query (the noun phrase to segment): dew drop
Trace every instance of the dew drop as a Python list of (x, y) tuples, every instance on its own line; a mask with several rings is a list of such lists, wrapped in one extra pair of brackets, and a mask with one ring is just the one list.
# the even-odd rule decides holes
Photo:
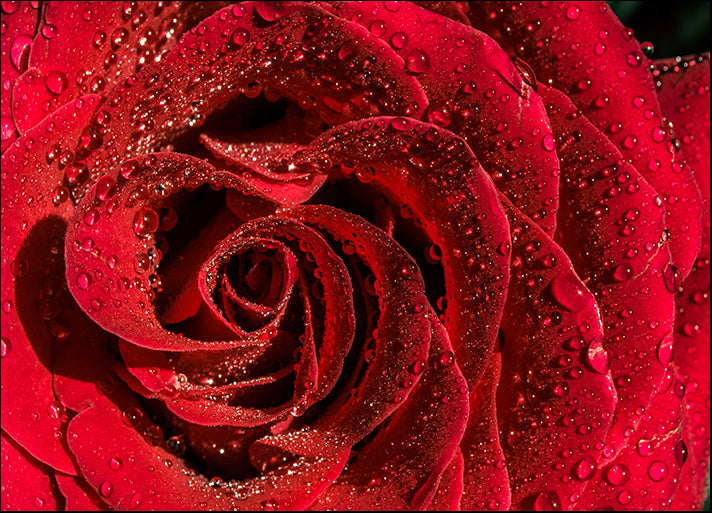
[(626, 483), (630, 478), (630, 471), (625, 465), (620, 463), (617, 463), (612, 465), (606, 470), (605, 475), (606, 480), (611, 484), (615, 486), (620, 486)]
[(626, 281), (632, 278), (633, 274), (633, 269), (631, 265), (626, 263), (622, 263), (615, 267), (613, 271), (613, 277), (616, 281), (621, 282)]
[(148, 207), (141, 207), (136, 213), (133, 220), (133, 232), (139, 237), (144, 237), (153, 234), (158, 229), (159, 223), (159, 218), (157, 213), (152, 209)]
[(100, 493), (103, 497), (108, 498), (110, 497), (113, 491), (113, 484), (108, 481), (104, 481), (100, 486)]
[(0, 357), (5, 357), (9, 352), (11, 348), (11, 343), (9, 339), (3, 336), (0, 340)]
[(585, 308), (587, 304), (587, 298), (585, 294), (585, 289), (573, 275), (562, 274), (555, 277), (549, 285), (549, 289), (555, 301), (568, 310), (572, 312), (578, 312)]
[(652, 481), (660, 481), (667, 477), (669, 470), (667, 465), (663, 462), (658, 460), (653, 462), (648, 468), (648, 474)]
[(81, 273), (77, 275), (76, 281), (77, 287), (83, 290), (87, 289), (91, 283), (91, 277), (86, 273)]
[(545, 491), (547, 492), (542, 492), (537, 495), (534, 502), (534, 511), (561, 511), (561, 501), (557, 493), (552, 491)]
[(580, 461), (576, 464), (575, 469), (576, 477), (580, 480), (584, 481), (590, 479), (594, 474), (596, 470), (596, 464), (592, 457), (586, 457)]
[(427, 54), (422, 50), (416, 49), (408, 55), (405, 66), (407, 71), (416, 74), (424, 73), (429, 69), (430, 65), (429, 58)]
[(587, 361), (593, 370), (599, 373), (603, 374), (607, 373), (610, 368), (610, 358), (600, 339), (594, 339), (589, 345), (586, 354)]
[(106, 201), (110, 199), (114, 196), (115, 192), (115, 182), (111, 176), (106, 175), (101, 178), (97, 182), (95, 191), (96, 193), (96, 198), (102, 201)]
[(446, 351), (441, 355), (440, 360), (441, 365), (448, 366), (452, 365), (453, 364), (455, 360), (454, 353), (450, 351)]
[(688, 455), (688, 451), (687, 446), (684, 441), (680, 440), (675, 446), (675, 457), (677, 462), (680, 467), (687, 461)]
[(55, 70), (48, 73), (45, 78), (45, 84), (47, 88), (51, 93), (55, 95), (59, 95), (67, 89), (68, 83), (67, 77), (61, 72)]
[(555, 149), (555, 143), (554, 138), (552, 134), (546, 134), (542, 140), (542, 147), (547, 151), (554, 151)]
[(658, 346), (657, 351), (657, 356), (659, 361), (663, 366), (667, 366), (673, 360), (674, 356), (674, 338), (672, 334), (668, 333), (663, 337)]
[(394, 48), (398, 49), (402, 49), (406, 45), (408, 41), (408, 36), (403, 32), (400, 31), (393, 34), (391, 38), (391, 44)]
[(118, 471), (122, 466), (122, 460), (116, 457), (112, 457), (109, 461), (109, 466), (111, 470)]

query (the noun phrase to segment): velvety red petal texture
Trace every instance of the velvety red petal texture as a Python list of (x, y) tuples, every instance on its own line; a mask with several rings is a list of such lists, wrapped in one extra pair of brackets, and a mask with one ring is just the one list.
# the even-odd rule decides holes
[(97, 96), (85, 96), (64, 107), (18, 139), (2, 156), (2, 208), (4, 217), (20, 221), (3, 224), (2, 237), (2, 385), (2, 429), (37, 459), (65, 473), (74, 474), (74, 467), (63, 445), (63, 433), (66, 420), (58, 411), (52, 387), (52, 356), (54, 339), (52, 328), (66, 305), (61, 297), (62, 282), (62, 235), (71, 210), (68, 190), (62, 186), (61, 165), (57, 157), (61, 152), (70, 150), (79, 138), (82, 128), (89, 120), (97, 104)]
[[(175, 48), (157, 64), (149, 66), (114, 89), (93, 125), (103, 134), (103, 144), (89, 156), (86, 162), (95, 178), (123, 159), (157, 149), (164, 140), (204, 121), (205, 117), (226, 101), (242, 93), (253, 97), (265, 86), (297, 102), (306, 109), (316, 110), (324, 121), (331, 124), (376, 114), (401, 114), (419, 116), (427, 105), (427, 100), (416, 78), (405, 74), (403, 65), (393, 66), (400, 58), (393, 50), (359, 25), (341, 20), (316, 7), (304, 4), (284, 5), (278, 8), (259, 2), (247, 2), (220, 10), (186, 34)], [(155, 101), (146, 103), (146, 95), (151, 95)], [(332, 72), (323, 77), (325, 68)]]
[(680, 149), (693, 169), (706, 202), (702, 248), (690, 274), (684, 282), (676, 300), (675, 343), (676, 354), (674, 364), (685, 386), (683, 421), (683, 440), (687, 449), (685, 456), (688, 460), (682, 467), (679, 487), (673, 499), (671, 509), (700, 510), (705, 499), (705, 484), (709, 470), (710, 442), (709, 421), (710, 375), (708, 371), (710, 356), (710, 275), (709, 198), (710, 139), (709, 124), (710, 94), (710, 65), (709, 53), (693, 58), (673, 59), (656, 63), (660, 102), (664, 114), (673, 124), (673, 129), (681, 145)]
[(656, 201), (656, 194), (631, 165), (625, 162), (615, 147), (559, 91), (541, 87), (557, 139), (558, 153), (562, 163), (562, 189), (559, 226), (561, 244), (579, 274), (594, 294), (602, 315), (604, 335), (601, 348), (610, 354), (600, 361), (606, 371), (609, 364), (618, 396), (613, 425), (607, 439), (606, 460), (624, 446), (630, 433), (641, 419), (655, 386), (661, 382), (666, 367), (670, 362), (673, 343), (674, 295), (680, 282), (679, 271), (671, 264), (662, 212)]
[(183, 462), (159, 446), (154, 446), (121, 420), (122, 413), (114, 406), (103, 402), (78, 414), (70, 423), (68, 441), (85, 479), (111, 507), (120, 510), (136, 509), (159, 510), (193, 509), (242, 510), (271, 509), (300, 509), (309, 505), (316, 497), (342, 470), (348, 451), (329, 458), (315, 458), (303, 457), (279, 470), (239, 483), (230, 483), (214, 486), (202, 475), (198, 475), (186, 468)]
[(15, 442), (2, 431), (2, 494), (1, 501), (3, 510), (26, 511), (47, 509), (48, 510), (58, 510), (62, 505), (62, 501), (53, 478), (52, 469), (38, 461)]
[(465, 470), (464, 463), (464, 459), (460, 450), (458, 450), (443, 474), (437, 491), (427, 511), (456, 511), (460, 510), (460, 501), (464, 487), (463, 479)]
[(484, 375), (470, 395), (470, 413), (466, 430), (461, 446), (464, 462), (463, 494), (460, 500), (460, 507), (464, 510), (508, 510), (511, 505), (511, 490), (508, 471), (501, 445), (498, 426), (496, 422), (497, 416), (496, 394), (501, 373), (502, 357), (501, 353), (494, 353), (489, 361)]
[(655, 392), (642, 420), (630, 438), (631, 442), (612, 460), (598, 470), (577, 502), (575, 509), (585, 511), (620, 508), (640, 511), (645, 510), (666, 510), (670, 507), (673, 494), (678, 488), (681, 468), (687, 456), (687, 448), (682, 439), (682, 399), (686, 389), (671, 366)]
[(699, 249), (702, 230), (699, 221), (702, 210), (699, 192), (690, 169), (675, 151), (668, 128), (660, 110), (652, 77), (639, 43), (633, 37), (632, 32), (624, 27), (605, 2), (557, 2), (553, 3), (529, 2), (515, 4), (493, 2), (480, 5), (473, 3), (473, 24), (478, 27), (485, 25), (495, 27), (500, 36), (498, 41), (530, 64), (541, 81), (545, 80), (566, 93), (583, 112), (619, 149), (624, 158), (635, 166), (643, 178), (655, 188), (666, 213), (666, 226), (670, 233), (670, 247), (674, 264), (684, 276), (688, 274)]
[(97, 493), (80, 477), (74, 476), (70, 476), (55, 472), (55, 478), (58, 487), (65, 500), (65, 508), (69, 511), (105, 511), (109, 510), (108, 506), (102, 501)]
[(427, 367), (417, 385), (404, 404), (389, 418), (388, 425), (380, 430), (359, 452), (333, 484), (329, 486), (310, 509), (397, 510), (409, 509), (422, 510), (430, 504), (437, 491), (443, 475), (454, 456), (464, 432), (468, 412), (467, 399), (468, 390), (463, 377), (454, 361), (453, 353), (446, 332), (431, 309), (429, 313), (432, 329), (432, 337)]
[(535, 78), (529, 75), (485, 33), (444, 18), (410, 3), (374, 2), (336, 2), (329, 7), (343, 18), (354, 21), (369, 29), (372, 34), (387, 42), (405, 62), (405, 71), (418, 79), (431, 103), (424, 117), (431, 123), (451, 130), (466, 141), (496, 185), (514, 204), (551, 234), (556, 226), (559, 166), (552, 135), (543, 104), (533, 88)]
[(120, 81), (139, 70), (145, 65), (156, 62), (175, 45), (178, 38), (197, 15), (201, 17), (210, 13), (210, 9), (192, 2), (136, 2), (125, 4), (114, 2), (79, 2), (52, 1), (44, 3), (37, 37), (33, 40), (29, 56), (29, 68), (16, 83), (13, 92), (13, 110), (20, 133), (34, 126), (50, 113), (73, 99), (86, 94), (104, 94)]
[(503, 200), (512, 232), (512, 256), (510, 286), (501, 329), (503, 369), (497, 396), (497, 404), (505, 458), (509, 469), (513, 509), (541, 509), (541, 504), (550, 505), (549, 509), (571, 509), (595, 471), (618, 399), (609, 370), (609, 355), (604, 345), (604, 332), (598, 307), (592, 295), (578, 277), (566, 253), (537, 226), (508, 202)]
[(14, 142), (18, 134), (11, 106), (11, 96), (17, 77), (27, 69), (30, 49), (36, 30), (39, 14), (39, 10), (35, 2), (25, 1), (21, 2), (7, 2), (2, 5), (2, 17), (3, 29), (1, 47), (1, 73), (0, 78), (2, 85), (0, 107), (0, 140), (2, 153)]
[(477, 382), (492, 351), (501, 314), (508, 280), (508, 261), (510, 250), (508, 225), (492, 183), (462, 139), (442, 128), (400, 117), (383, 117), (344, 124), (325, 133), (310, 145), (302, 158), (314, 160), (327, 157), (333, 162), (345, 162), (360, 181), (380, 187), (391, 197), (394, 204), (408, 207), (421, 222), (430, 239), (440, 248), (445, 279), (447, 306), (445, 324), (464, 374), (470, 386)]

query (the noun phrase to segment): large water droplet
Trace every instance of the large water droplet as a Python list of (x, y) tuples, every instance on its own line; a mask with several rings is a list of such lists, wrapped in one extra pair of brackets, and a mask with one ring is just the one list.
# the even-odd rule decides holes
[(429, 58), (427, 54), (422, 50), (416, 49), (407, 56), (406, 63), (406, 70), (412, 73), (417, 74), (424, 73), (429, 69), (430, 65)]
[(554, 278), (549, 285), (549, 289), (554, 299), (562, 306), (568, 310), (574, 312), (581, 311), (587, 305), (585, 290), (574, 275), (559, 275)]
[(608, 353), (603, 346), (601, 339), (594, 339), (589, 345), (586, 354), (587, 361), (591, 368), (597, 372), (603, 374), (607, 373), (610, 368), (610, 358)]
[(660, 481), (667, 477), (669, 470), (667, 464), (661, 461), (654, 461), (648, 468), (648, 474), (650, 478), (654, 481)]
[(606, 470), (605, 475), (606, 480), (611, 484), (615, 486), (619, 486), (625, 484), (630, 478), (630, 471), (625, 465), (620, 463), (617, 463), (612, 465)]
[(576, 476), (581, 480), (587, 480), (591, 478), (595, 474), (596, 468), (596, 464), (592, 457), (585, 457), (576, 465), (575, 470)]
[(159, 223), (159, 218), (157, 213), (152, 209), (148, 207), (141, 207), (136, 213), (133, 220), (133, 232), (139, 237), (144, 237), (153, 234), (158, 229)]
[(557, 493), (552, 491), (545, 491), (547, 492), (542, 492), (537, 495), (534, 502), (534, 507), (535, 511), (561, 511), (561, 501)]
[(61, 72), (55, 70), (48, 73), (45, 78), (45, 84), (47, 88), (52, 94), (59, 95), (67, 89), (68, 83), (67, 77)]

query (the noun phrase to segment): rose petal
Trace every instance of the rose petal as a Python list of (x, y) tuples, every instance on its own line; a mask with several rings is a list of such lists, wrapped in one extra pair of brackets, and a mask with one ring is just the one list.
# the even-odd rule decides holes
[(96, 492), (80, 477), (70, 476), (55, 472), (55, 477), (58, 487), (65, 499), (65, 506), (67, 511), (106, 511), (109, 509)]
[(236, 173), (236, 177), (245, 190), (268, 200), (282, 205), (293, 206), (307, 201), (325, 182), (328, 176), (309, 173), (299, 173), (298, 170), (290, 171), (285, 168), (284, 172), (276, 172), (272, 170), (282, 162), (304, 147), (296, 144), (272, 143), (256, 143), (234, 144), (216, 140), (206, 135), (201, 135), (201, 142), (217, 157), (245, 171)]
[(439, 487), (427, 511), (460, 511), (460, 501), (463, 491), (463, 477), (465, 469), (462, 453), (458, 448), (458, 450), (443, 474)]
[[(83, 410), (70, 422), (68, 441), (86, 480), (104, 499), (111, 507), (118, 509), (186, 509), (217, 510), (294, 509), (301, 509), (309, 505), (340, 473), (346, 461), (347, 451), (332, 458), (301, 458), (293, 463), (259, 477), (240, 482), (229, 482), (217, 487), (210, 486), (207, 479), (185, 467), (184, 463), (158, 446), (151, 446), (135, 431), (122, 422), (120, 412), (113, 411), (105, 404)], [(112, 460), (121, 462), (112, 464)]]
[(482, 378), (470, 395), (470, 414), (466, 431), (461, 445), (465, 470), (462, 496), (460, 500), (460, 507), (466, 510), (508, 510), (511, 503), (511, 491), (508, 470), (500, 442), (499, 430), (497, 424), (498, 413), (496, 403), (497, 384), (500, 379), (500, 373), (502, 362), (501, 354), (494, 352)]
[[(104, 144), (85, 161), (96, 177), (100, 176), (117, 163), (117, 156), (130, 157), (157, 149), (162, 142), (198, 123), (227, 100), (242, 93), (253, 96), (255, 88), (266, 87), (297, 101), (306, 109), (316, 109), (324, 120), (329, 124), (380, 113), (419, 115), (428, 103), (416, 79), (403, 73), (402, 66), (392, 66), (401, 59), (387, 46), (358, 25), (334, 17), (319, 8), (306, 4), (284, 4), (278, 9), (262, 3), (245, 2), (217, 12), (183, 37), (177, 46), (156, 65), (149, 66), (114, 90), (94, 122), (102, 131)], [(157, 98), (152, 102), (145, 102), (148, 95)]]
[(2, 510), (6, 511), (10, 510), (25, 511), (40, 510), (46, 508), (50, 510), (57, 510), (61, 504), (61, 498), (54, 481), (52, 469), (38, 461), (2, 431)]
[[(158, 280), (155, 273), (160, 259), (155, 242), (155, 231), (158, 227), (157, 212), (165, 198), (187, 186), (197, 187), (207, 182), (217, 187), (237, 185), (229, 174), (216, 172), (214, 168), (200, 159), (179, 154), (161, 153), (126, 161), (117, 169), (97, 182), (77, 207), (69, 224), (65, 241), (65, 257), (67, 264), (67, 285), (78, 304), (99, 326), (125, 340), (142, 347), (164, 350), (224, 349), (230, 347), (255, 345), (260, 341), (245, 339), (201, 341), (168, 330), (159, 323), (153, 301)], [(134, 199), (137, 193), (144, 199)]]
[(626, 444), (628, 436), (640, 420), (655, 387), (662, 379), (669, 360), (658, 348), (672, 345), (673, 295), (679, 285), (679, 273), (672, 265), (664, 235), (663, 212), (657, 205), (655, 192), (621, 156), (614, 146), (559, 92), (541, 87), (557, 139), (559, 155), (562, 161), (563, 185), (560, 209), (560, 242), (581, 277), (596, 297), (603, 319), (605, 339), (603, 345), (610, 355), (611, 371), (619, 398), (612, 427), (607, 438), (607, 461)]
[(431, 123), (447, 128), (462, 137), (470, 146), (485, 170), (492, 176), (498, 188), (527, 215), (552, 234), (556, 224), (559, 166), (551, 130), (542, 101), (530, 85), (535, 85), (536, 77), (530, 76), (524, 82), (513, 60), (486, 34), (406, 2), (397, 5), (387, 2), (338, 2), (331, 8), (345, 19), (355, 20), (391, 46), (404, 61), (406, 72), (417, 77), (431, 104), (424, 117)]
[(567, 254), (536, 225), (503, 198), (512, 231), (512, 275), (501, 328), (503, 336), (503, 369), (497, 396), (498, 415), (512, 491), (512, 508), (517, 509), (540, 509), (541, 504), (548, 504), (551, 509), (571, 509), (595, 471), (617, 402), (608, 362), (610, 357), (603, 345), (604, 333), (598, 306), (593, 296), (576, 274)]
[(613, 508), (622, 508), (639, 511), (648, 510), (666, 510), (670, 508), (672, 496), (680, 484), (679, 478), (686, 449), (682, 440), (682, 399), (685, 388), (671, 367), (653, 397), (644, 417), (631, 437), (630, 442), (613, 461), (598, 470), (577, 502), (576, 508), (585, 511)]
[[(710, 146), (709, 142), (710, 118), (710, 52), (693, 57), (656, 61), (656, 69), (654, 73), (662, 112), (667, 119), (673, 123), (673, 134), (687, 163), (692, 169), (702, 195), (707, 200), (706, 204), (709, 208), (710, 178), (708, 171), (710, 164)], [(703, 236), (710, 231), (703, 230)]]
[(129, 75), (138, 71), (145, 65), (156, 62), (175, 45), (180, 35), (190, 23), (193, 13), (198, 10), (207, 15), (207, 7), (198, 8), (190, 2), (165, 2), (159, 5), (152, 2), (136, 2), (131, 4), (78, 2), (48, 2), (44, 7), (37, 37), (33, 42), (29, 58), (29, 68), (17, 82), (13, 94), (13, 110), (19, 130), (23, 132), (34, 126), (50, 113), (71, 100), (88, 93), (103, 94)]
[(676, 297), (675, 352), (674, 366), (686, 386), (683, 408), (683, 439), (689, 453), (688, 461), (683, 465), (679, 488), (673, 499), (671, 509), (690, 510), (701, 510), (706, 494), (706, 481), (709, 469), (709, 415), (710, 377), (709, 372), (710, 302), (709, 180), (710, 152), (709, 123), (709, 53), (695, 58), (656, 62), (659, 97), (664, 115), (673, 123), (676, 138), (681, 143), (681, 151), (692, 167), (706, 201), (702, 248), (690, 274)]
[(18, 135), (11, 106), (11, 93), (16, 80), (27, 68), (30, 46), (35, 33), (39, 11), (36, 4), (32, 2), (16, 2), (3, 4), (2, 15), (3, 28), (1, 48), (2, 62), (0, 79), (2, 84), (2, 92), (0, 104), (0, 135), (2, 153), (12, 144)]
[(350, 246), (375, 276), (375, 288), (380, 312), (375, 339), (375, 356), (363, 379), (353, 388), (344, 389), (341, 394), (328, 405), (309, 429), (261, 440), (263, 446), (279, 447), (296, 454), (315, 456), (326, 451), (332, 453), (340, 451), (342, 447), (354, 445), (380, 424), (403, 404), (425, 371), (431, 334), (422, 279), (414, 261), (392, 238), (359, 217), (332, 207), (322, 206), (300, 206), (284, 213), (297, 220), (327, 232), (330, 238)]
[(507, 223), (492, 183), (477, 162), (464, 141), (445, 129), (403, 118), (382, 117), (344, 124), (332, 129), (313, 142), (302, 158), (307, 161), (327, 157), (333, 162), (347, 163), (352, 167), (358, 167), (360, 180), (380, 187), (393, 197), (396, 204), (408, 206), (422, 222), (429, 237), (441, 249), (447, 295), (446, 326), (463, 372), (470, 386), (477, 382), (492, 351), (502, 310), (508, 278), (509, 237)]
[[(61, 276), (58, 282), (51, 272), (61, 266), (61, 239), (66, 219), (72, 211), (68, 190), (62, 188), (59, 158), (47, 163), (46, 156), (50, 152), (59, 154), (72, 148), (92, 114), (98, 98), (93, 95), (66, 106), (17, 140), (2, 156), (2, 166), (5, 177), (2, 181), (2, 209), (4, 218), (16, 221), (3, 224), (2, 243), (2, 394), (5, 399), (2, 410), (2, 428), (35, 457), (56, 469), (70, 474), (74, 473), (73, 464), (55, 433), (63, 431), (63, 419), (58, 415), (49, 416), (47, 408), (53, 408), (56, 400), (52, 390), (51, 363), (53, 338), (44, 323), (58, 317), (63, 307), (56, 295), (60, 293)], [(27, 429), (28, 422), (32, 423), (33, 429)], [(61, 200), (54, 206), (53, 199)]]
[[(531, 65), (539, 77), (565, 92), (593, 123), (617, 146), (621, 153), (657, 191), (666, 209), (665, 224), (670, 233), (670, 246), (674, 264), (685, 277), (689, 272), (700, 245), (701, 227), (697, 221), (702, 213), (702, 204), (690, 169), (674, 151), (669, 132), (658, 103), (651, 74), (639, 43), (632, 37), (632, 31), (625, 29), (609, 7), (604, 2), (558, 2), (552, 5), (535, 2), (518, 5), (493, 2), (484, 8), (500, 36), (498, 40), (506, 48), (511, 48)], [(474, 26), (482, 26), (482, 20), (473, 19)]]
[(467, 413), (467, 389), (465, 381), (456, 364), (447, 334), (431, 309), (432, 341), (426, 370), (404, 405), (389, 418), (388, 425), (379, 431), (373, 439), (360, 449), (357, 456), (333, 484), (329, 486), (310, 509), (317, 510), (337, 508), (359, 510), (390, 509), (394, 510), (407, 509), (422, 510), (432, 501), (444, 472), (454, 456), (465, 429)]

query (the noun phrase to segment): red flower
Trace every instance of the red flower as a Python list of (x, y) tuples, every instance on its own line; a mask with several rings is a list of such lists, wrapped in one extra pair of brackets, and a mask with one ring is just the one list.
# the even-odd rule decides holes
[(662, 509), (700, 509), (709, 462), (709, 315), (709, 55), (652, 63), (604, 3), (573, 3), (327, 2), (166, 3), (162, 2), (2, 3), (2, 505), (4, 509)]

